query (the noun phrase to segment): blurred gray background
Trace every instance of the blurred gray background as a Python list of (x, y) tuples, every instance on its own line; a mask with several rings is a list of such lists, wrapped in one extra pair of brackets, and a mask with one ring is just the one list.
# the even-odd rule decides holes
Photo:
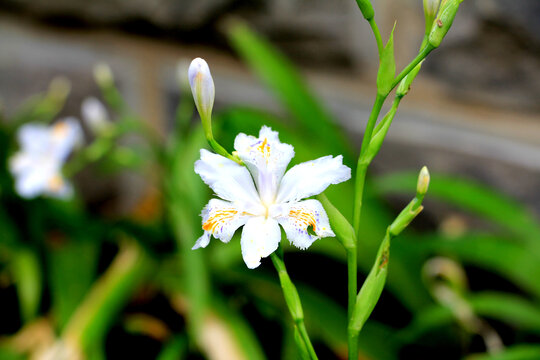
[[(99, 93), (92, 77), (92, 67), (101, 60), (111, 65), (122, 91), (134, 109), (159, 129), (164, 130), (173, 117), (174, 103), (178, 97), (176, 66), (179, 61), (189, 62), (196, 55), (206, 58), (211, 67), (216, 84), (216, 103), (222, 108), (232, 104), (251, 104), (279, 113), (283, 112), (271, 95), (233, 54), (223, 33), (224, 20), (241, 17), (283, 51), (294, 62), (339, 121), (358, 147), (375, 92), (374, 86), (377, 64), (376, 47), (369, 27), (362, 17), (353, 0), (180, 0), (2, 0), (0, 4), (0, 101), (7, 114), (11, 113), (27, 98), (37, 92), (44, 91), (53, 77), (64, 74), (72, 81), (72, 94), (64, 113), (79, 116), (79, 106), (85, 96)], [(381, 173), (405, 169), (413, 170), (427, 164), (431, 170), (475, 179), (493, 186), (540, 211), (540, 38), (540, 0), (465, 0), (461, 7), (453, 27), (439, 49), (429, 57), (391, 128), (388, 141), (374, 164), (375, 171)], [(421, 0), (373, 0), (379, 26), (385, 40), (396, 20), (396, 55), (398, 68), (402, 68), (416, 53), (423, 34), (424, 24)], [(132, 192), (142, 185), (133, 179), (124, 179), (133, 186), (122, 187)]]

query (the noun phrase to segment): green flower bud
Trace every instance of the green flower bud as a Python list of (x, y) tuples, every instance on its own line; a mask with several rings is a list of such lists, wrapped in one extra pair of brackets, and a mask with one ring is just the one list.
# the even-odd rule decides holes
[(458, 10), (460, 3), (464, 0), (443, 0), (439, 9), (438, 14), (432, 25), (431, 30), (429, 34), (428, 41), (430, 45), (434, 47), (438, 47), (447, 33), (451, 26)]
[(107, 88), (113, 85), (114, 81), (114, 78), (111, 70), (108, 64), (104, 63), (98, 63), (94, 68), (93, 72), (94, 74), (94, 78), (96, 82), (100, 87)]
[(419, 174), (417, 185), (417, 197), (423, 197), (427, 192), (429, 185), (430, 179), (430, 175), (428, 170), (426, 166), (424, 166), (421, 170)]
[(422, 61), (412, 70), (407, 75), (400, 83), (396, 91), (396, 95), (400, 97), (402, 97), (406, 95), (409, 91), (412, 83), (420, 70), (423, 61)]
[(424, 13), (426, 30), (426, 36), (430, 34), (429, 33), (432, 27), (438, 8), (439, 8), (440, 0), (423, 0)]
[(359, 8), (363, 15), (366, 20), (371, 20), (374, 16), (374, 11), (370, 1), (368, 0), (356, 0)]
[(69, 94), (71, 90), (71, 83), (69, 79), (65, 77), (61, 76), (59, 77), (55, 77), (51, 82), (49, 86), (48, 93), (48, 97), (53, 100), (59, 102), (63, 103)]

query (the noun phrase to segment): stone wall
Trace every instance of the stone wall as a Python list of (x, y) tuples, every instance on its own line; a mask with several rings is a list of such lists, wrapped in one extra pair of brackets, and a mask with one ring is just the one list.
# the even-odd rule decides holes
[[(174, 106), (178, 97), (175, 69), (178, 60), (188, 61), (196, 56), (203, 56), (211, 63), (216, 85), (216, 108), (237, 104), (250, 104), (276, 112), (283, 111), (269, 93), (226, 48), (219, 24), (228, 16), (241, 16), (293, 58), (311, 85), (347, 131), (354, 143), (359, 144), (373, 97), (377, 59), (371, 33), (353, 1), (340, 0), (208, 1), (54, 1), (3, 0), (0, 5), (0, 99), (9, 114), (33, 93), (45, 90), (52, 77), (63, 75), (71, 79), (73, 91), (63, 115), (80, 116), (80, 104), (84, 96), (99, 94), (92, 78), (92, 68), (99, 60), (111, 64), (123, 94), (134, 110), (159, 129), (164, 129), (167, 122), (172, 122)], [(540, 84), (538, 7), (536, 0), (505, 1), (467, 0), (463, 4), (454, 26), (442, 46), (430, 58), (405, 101), (389, 133), (388, 143), (374, 163), (376, 171), (385, 172), (401, 169), (415, 169), (429, 163), (431, 170), (475, 178), (525, 202), (540, 211), (540, 120), (538, 116)], [(380, 26), (385, 37), (397, 18), (396, 45), (399, 68), (413, 57), (423, 30), (421, 0), (378, 0), (376, 6)], [(88, 192), (119, 194), (120, 209), (129, 209), (144, 190), (144, 182), (127, 175), (116, 188), (109, 189), (110, 184), (88, 186)]]
[[(68, 25), (116, 28), (167, 38), (186, 43), (205, 43), (215, 46), (224, 46), (224, 40), (219, 30), (219, 24), (228, 17), (237, 16), (245, 19), (299, 63), (308, 66), (341, 72), (353, 72), (359, 75), (370, 74), (377, 62), (370, 30), (352, 0), (99, 0), (5, 0), (0, 3), (0, 9)], [(446, 87), (449, 95), (461, 100), (493, 107), (509, 108), (532, 112), (540, 111), (540, 103), (537, 98), (540, 91), (540, 2), (536, 0), (468, 0), (463, 3), (455, 23), (443, 46), (426, 63), (425, 70), (437, 81)], [(422, 0), (379, 0), (373, 1), (383, 36), (387, 36), (395, 20), (397, 21), (396, 40), (398, 64), (404, 64), (414, 55), (423, 31)]]

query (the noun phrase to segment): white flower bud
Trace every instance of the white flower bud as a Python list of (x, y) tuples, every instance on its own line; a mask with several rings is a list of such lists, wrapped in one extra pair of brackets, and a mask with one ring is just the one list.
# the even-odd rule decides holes
[(196, 106), (203, 122), (204, 123), (210, 121), (215, 95), (215, 90), (213, 81), (207, 62), (201, 58), (196, 58), (191, 63), (189, 67), (188, 74), (189, 81)]
[(94, 78), (97, 84), (102, 87), (107, 87), (112, 85), (114, 81), (114, 78), (111, 69), (108, 64), (104, 63), (98, 63), (94, 68), (93, 70)]
[(108, 115), (104, 105), (97, 99), (93, 97), (87, 97), (83, 102), (81, 108), (81, 112), (84, 120), (89, 129), (95, 134), (100, 134), (110, 126)]
[(69, 94), (71, 90), (71, 83), (69, 79), (63, 76), (59, 76), (54, 78), (51, 82), (49, 86), (48, 95), (53, 99), (62, 102), (66, 99)]
[(427, 192), (430, 180), (430, 175), (428, 170), (426, 166), (424, 166), (421, 170), (419, 174), (417, 185), (417, 192), (420, 196), (424, 196)]
[(426, 16), (427, 19), (428, 15), (430, 17), (434, 17), (437, 13), (437, 11), (439, 6), (440, 0), (423, 0), (424, 12)]

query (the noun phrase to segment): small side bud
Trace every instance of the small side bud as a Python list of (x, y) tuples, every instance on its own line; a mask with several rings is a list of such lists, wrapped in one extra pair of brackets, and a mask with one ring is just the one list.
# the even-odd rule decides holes
[(436, 18), (433, 22), (428, 38), (428, 42), (432, 47), (437, 48), (440, 44), (450, 28), (458, 10), (460, 3), (464, 0), (444, 0), (441, 4)]
[(210, 123), (212, 110), (215, 96), (215, 91), (214, 84), (207, 62), (201, 58), (196, 58), (191, 63), (189, 67), (188, 74), (189, 81), (195, 102), (206, 132), (211, 125)]
[(49, 86), (48, 92), (48, 96), (55, 101), (62, 102), (66, 99), (69, 94), (71, 90), (71, 83), (69, 79), (65, 77), (61, 76), (59, 77), (55, 77), (51, 82)]
[(412, 70), (407, 75), (400, 83), (396, 91), (396, 95), (400, 97), (402, 97), (406, 95), (409, 91), (412, 83), (416, 77), (421, 67), (424, 60), (421, 62)]
[(438, 8), (440, 3), (440, 0), (423, 0), (424, 13), (426, 17), (427, 20), (428, 16), (434, 18), (437, 13)]
[(93, 97), (87, 97), (83, 102), (81, 106), (81, 110), (82, 116), (86, 124), (91, 131), (96, 135), (103, 134), (106, 130), (110, 128), (111, 124), (106, 110), (103, 104), (97, 99)]
[(419, 174), (417, 185), (417, 194), (419, 197), (423, 197), (427, 192), (429, 185), (430, 179), (430, 175), (428, 170), (426, 166), (424, 166), (421, 170)]
[(425, 21), (426, 32), (426, 36), (428, 36), (431, 29), (438, 10), (440, 2), (440, 0), (423, 0), (423, 4)]
[(101, 87), (108, 87), (112, 86), (114, 82), (114, 78), (111, 69), (108, 64), (104, 63), (98, 63), (94, 68), (93, 72), (96, 83)]

